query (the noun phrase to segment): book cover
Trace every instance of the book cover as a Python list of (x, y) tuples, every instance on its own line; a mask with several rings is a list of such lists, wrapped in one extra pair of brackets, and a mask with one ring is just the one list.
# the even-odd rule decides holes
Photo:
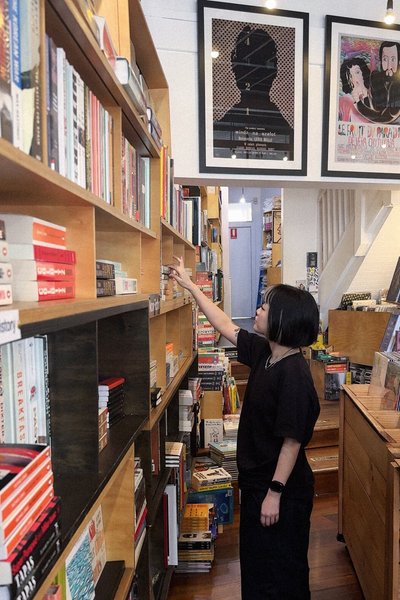
[(77, 541), (66, 559), (65, 566), (66, 572), (67, 592), (66, 596), (67, 600), (93, 600), (95, 597), (95, 588), (92, 570), (92, 560), (90, 546), (89, 534), (87, 528)]
[(165, 491), (168, 497), (168, 565), (178, 565), (178, 524), (177, 501), (177, 495), (176, 486), (172, 484), (166, 484)]
[(94, 15), (94, 19), (96, 23), (98, 30), (98, 39), (100, 48), (104, 53), (106, 57), (113, 69), (115, 68), (115, 63), (117, 55), (107, 23), (106, 19), (102, 16)]
[(65, 144), (66, 136), (66, 98), (65, 94), (66, 62), (66, 57), (64, 49), (57, 47), (56, 53), (57, 67), (57, 84), (58, 100), (57, 109), (58, 115), (57, 126), (58, 148), (58, 155), (59, 173), (64, 176), (66, 176), (66, 142)]
[(37, 433), (38, 437), (38, 443), (47, 445), (50, 441), (50, 433), (51, 429), (50, 416), (49, 378), (48, 365), (48, 343), (47, 336), (36, 336), (33, 338), (34, 342), (35, 364), (35, 374), (36, 376), (35, 383), (37, 394), (37, 411), (38, 429)]
[(88, 525), (88, 530), (91, 554), (91, 562), (94, 584), (96, 585), (107, 561), (102, 511), (101, 505), (99, 505)]
[[(12, 354), (11, 343), (8, 343), (0, 345), (1, 390), (1, 413), (2, 417), (0, 425), (1, 439), (1, 443), (16, 443), (16, 425), (14, 405), (14, 381), (12, 361)], [(0, 502), (4, 501), (0, 494)], [(0, 468), (1, 466), (1, 455), (0, 457)]]
[(41, 97), (40, 74), (40, 0), (27, 0), (20, 3), (20, 49), (22, 92), (22, 98), (21, 113), (23, 117), (23, 129), (22, 150), (28, 154), (40, 160), (42, 151), (41, 126)]
[(46, 38), (47, 46), (47, 74), (46, 72), (48, 94), (47, 107), (48, 145), (48, 164), (50, 168), (59, 172), (60, 168), (59, 166), (58, 127), (58, 79), (57, 48), (55, 42), (49, 37)]
[(11, 59), (11, 87), (12, 107), (13, 129), (13, 145), (22, 150), (23, 129), (22, 124), (22, 89), (21, 66), (20, 37), (20, 4), (19, 0), (9, 0), (10, 20), (10, 37)]
[(5, 262), (0, 262), (0, 284), (9, 284), (12, 282), (13, 276), (13, 271), (11, 263)]
[(11, 142), (13, 141), (13, 111), (11, 89), (11, 63), (10, 40), (10, 13), (9, 0), (0, 0), (0, 54), (1, 58), (0, 63), (0, 91), (2, 100), (0, 110), (0, 136), (5, 139)]
[(30, 438), (29, 421), (28, 392), (26, 388), (27, 384), (27, 378), (25, 362), (25, 341), (22, 339), (11, 343), (13, 374), (14, 380), (13, 384), (14, 394), (15, 427), (16, 443), (25, 444), (29, 443)]

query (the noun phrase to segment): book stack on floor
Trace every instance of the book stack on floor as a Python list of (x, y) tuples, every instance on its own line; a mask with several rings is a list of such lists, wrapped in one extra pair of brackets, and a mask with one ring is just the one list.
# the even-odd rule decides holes
[(218, 525), (229, 524), (233, 522), (233, 498), (232, 477), (224, 468), (216, 466), (211, 457), (205, 461), (199, 457), (194, 466), (192, 476), (191, 489), (188, 494), (188, 503), (213, 503)]
[(6, 232), (4, 220), (0, 220), (0, 305), (7, 305), (13, 303), (12, 286), (13, 274), (11, 262), (9, 262), (9, 252), (8, 243), (6, 239)]
[(44, 445), (9, 444), (0, 446), (0, 598), (22, 598), (29, 600), (34, 597), (36, 591), (58, 558), (61, 549), (60, 536), (60, 498), (54, 495), (52, 470), (49, 447)]
[(110, 377), (99, 382), (98, 388), (99, 398), (99, 408), (107, 407), (107, 418), (108, 428), (110, 428), (121, 420), (124, 416), (125, 390), (124, 392), (125, 377)]
[(0, 345), (0, 380), (2, 392), (0, 416), (0, 443), (48, 444), (50, 439), (50, 424), (49, 413), (50, 409), (48, 379), (48, 361), (47, 336), (36, 336), (21, 339), (5, 344)]
[(223, 415), (223, 427), (224, 439), (229, 440), (237, 440), (237, 436), (238, 432), (240, 417), (240, 413), (231, 414)]
[(76, 256), (75, 251), (66, 249), (66, 227), (28, 215), (14, 214), (1, 214), (0, 219), (4, 221), (10, 260), (13, 272), (13, 301), (42, 301), (75, 298), (75, 268)]
[(146, 533), (146, 527), (147, 521), (146, 519), (148, 510), (147, 506), (145, 482), (143, 474), (143, 469), (140, 465), (140, 459), (136, 457), (135, 462), (134, 480), (135, 490), (135, 532), (134, 536), (135, 556), (135, 566), (137, 566)]
[(217, 528), (213, 503), (199, 503), (197, 504), (187, 504), (185, 508), (181, 526), (181, 532), (178, 541), (178, 565), (175, 571), (182, 573), (209, 572), (212, 567), (212, 562), (214, 558), (214, 543), (217, 533)]
[(185, 476), (186, 468), (186, 446), (183, 442), (171, 441), (165, 441), (165, 464), (167, 468), (172, 468), (169, 481), (174, 485), (176, 490), (177, 509), (177, 517), (179, 523), (182, 515), (181, 514), (185, 504), (186, 490), (187, 492)]
[(237, 468), (236, 455), (237, 441), (234, 439), (225, 439), (221, 442), (213, 442), (209, 443), (210, 453), (210, 457), (220, 466), (231, 475), (232, 481), (237, 481), (238, 477), (238, 472)]

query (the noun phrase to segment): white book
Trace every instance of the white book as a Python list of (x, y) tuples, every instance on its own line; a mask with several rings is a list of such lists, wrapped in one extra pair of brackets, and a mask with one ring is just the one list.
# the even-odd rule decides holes
[(84, 88), (84, 82), (78, 73), (77, 76), (77, 115), (78, 137), (78, 144), (77, 148), (78, 154), (78, 182), (81, 187), (86, 188), (86, 158), (85, 135), (85, 104), (84, 97), (85, 93)]
[(57, 82), (58, 104), (58, 131), (59, 173), (64, 176), (66, 176), (66, 148), (65, 139), (66, 135), (65, 131), (66, 127), (66, 121), (65, 104), (66, 100), (65, 95), (65, 80), (66, 58), (65, 52), (63, 48), (57, 48)]
[(11, 263), (7, 262), (0, 262), (0, 283), (3, 284), (9, 284), (12, 282), (13, 276), (13, 268)]
[(137, 293), (137, 279), (133, 278), (121, 277), (115, 277), (115, 286), (117, 295), (122, 294), (132, 294)]
[(22, 91), (21, 68), (20, 33), (19, 0), (10, 0), (9, 5), (10, 30), (11, 82), (13, 140), (13, 145), (22, 150), (23, 129), (22, 108)]
[(11, 343), (13, 371), (14, 393), (14, 406), (15, 432), (16, 442), (25, 444), (29, 443), (30, 432), (29, 431), (29, 412), (27, 398), (28, 398), (27, 385), (27, 378), (25, 362), (25, 340), (21, 339)]
[(176, 486), (172, 484), (166, 484), (165, 491), (168, 497), (168, 547), (169, 551), (168, 556), (168, 565), (178, 565), (178, 533), (177, 510), (177, 495)]
[(38, 397), (37, 376), (35, 355), (34, 338), (30, 337), (23, 340), (24, 344), (24, 358), (25, 380), (25, 385), (27, 412), (28, 429), (29, 433), (28, 439), (28, 443), (34, 444), (39, 443), (38, 430)]
[(34, 347), (36, 371), (37, 402), (38, 438), (38, 443), (49, 444), (49, 424), (50, 414), (48, 380), (48, 366), (47, 343), (47, 336), (34, 336)]
[(4, 443), (16, 443), (16, 438), (15, 416), (14, 407), (14, 400), (13, 373), (12, 358), (11, 343), (0, 345), (0, 354), (2, 387), (4, 430)]
[(7, 239), (8, 243), (29, 244), (39, 245), (51, 247), (65, 248), (66, 227), (29, 215), (5, 213), (1, 213), (0, 217), (5, 223)]

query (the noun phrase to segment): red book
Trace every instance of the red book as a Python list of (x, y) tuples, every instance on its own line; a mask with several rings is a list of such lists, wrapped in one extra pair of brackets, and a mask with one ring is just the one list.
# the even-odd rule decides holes
[(32, 508), (30, 512), (26, 516), (24, 520), (20, 523), (18, 527), (4, 542), (0, 543), (0, 560), (3, 560), (7, 558), (33, 526), (38, 518), (45, 509), (54, 495), (50, 497), (49, 492), (46, 492)]
[(123, 377), (114, 377), (103, 380), (99, 383), (98, 387), (99, 391), (104, 390), (109, 390), (113, 389), (118, 386), (123, 384), (125, 382), (125, 378)]
[(14, 260), (12, 261), (14, 280), (29, 281), (74, 281), (75, 275), (75, 265), (56, 262), (32, 260)]
[(0, 503), (3, 504), (16, 490), (24, 487), (30, 475), (40, 469), (50, 456), (50, 446), (31, 444), (33, 445), (7, 444), (0, 446)]
[(44, 462), (32, 473), (29, 476), (25, 481), (24, 485), (20, 487), (5, 501), (0, 504), (0, 519), (3, 521), (8, 518), (11, 514), (22, 502), (38, 483), (40, 481), (50, 475), (52, 471), (52, 466), (50, 457), (48, 456)]
[(71, 250), (49, 247), (40, 245), (13, 243), (9, 245), (9, 253), (10, 259), (46, 261), (70, 264), (76, 264), (76, 255), (75, 251)]
[(8, 516), (6, 520), (0, 520), (0, 542), (4, 542), (6, 539), (11, 537), (33, 508), (40, 500), (43, 496), (47, 495), (48, 503), (54, 495), (53, 484), (53, 474), (51, 471), (45, 479), (39, 482), (25, 497), (12, 513)]
[(75, 298), (75, 286), (73, 281), (60, 282), (48, 281), (26, 281), (18, 280), (13, 283), (14, 301), (42, 301), (64, 299)]

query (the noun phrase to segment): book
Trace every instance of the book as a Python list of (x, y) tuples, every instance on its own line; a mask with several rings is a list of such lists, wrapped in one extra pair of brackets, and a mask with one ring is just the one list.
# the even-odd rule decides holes
[(217, 467), (204, 470), (198, 470), (193, 472), (191, 482), (192, 487), (196, 490), (200, 490), (204, 486), (209, 486), (215, 483), (229, 483), (233, 480), (231, 476), (223, 467)]
[(11, 66), (11, 85), (12, 113), (13, 145), (22, 150), (23, 129), (22, 124), (22, 84), (21, 72), (20, 29), (20, 11), (19, 0), (9, 0), (9, 14), (10, 36)]
[(126, 294), (133, 294), (137, 293), (137, 279), (133, 278), (121, 277), (115, 277), (115, 287), (117, 295)]
[(102, 507), (99, 505), (89, 523), (87, 527), (88, 528), (91, 556), (91, 563), (94, 585), (96, 585), (102, 573), (107, 560), (102, 512)]
[(52, 170), (59, 172), (59, 158), (58, 135), (58, 75), (57, 70), (58, 66), (57, 59), (57, 48), (55, 43), (50, 37), (46, 35), (46, 63), (47, 67), (46, 78), (47, 131), (47, 138), (48, 164)]
[(100, 381), (98, 385), (98, 390), (101, 391), (107, 391), (112, 390), (121, 385), (125, 383), (125, 378), (123, 377), (111, 377)]
[(7, 240), (9, 243), (28, 244), (40, 245), (55, 248), (65, 249), (66, 237), (66, 227), (41, 219), (27, 215), (17, 214), (12, 214), (2, 213), (0, 217), (5, 222), (7, 234)]
[(106, 57), (113, 69), (115, 68), (115, 63), (117, 55), (107, 23), (107, 22), (104, 16), (94, 15), (93, 17), (97, 26), (98, 32), (97, 38), (99, 43), (100, 48), (104, 53)]
[(27, 244), (11, 243), (9, 246), (9, 254), (10, 260), (26, 260), (33, 261), (52, 262), (70, 264), (76, 264), (76, 254), (74, 250), (70, 250), (45, 246), (38, 244)]
[(115, 280), (113, 279), (97, 279), (96, 282), (96, 291), (97, 297), (100, 297), (111, 296), (115, 295)]
[(117, 55), (115, 63), (115, 73), (119, 82), (123, 85), (132, 101), (134, 106), (140, 115), (147, 115), (147, 109), (146, 101), (138, 79), (127, 58)]
[(92, 561), (89, 535), (87, 527), (74, 545), (65, 562), (66, 578), (67, 585), (66, 594), (67, 600), (76, 600), (80, 598), (87, 600), (93, 600), (95, 597), (95, 588), (92, 567)]
[(9, 284), (12, 282), (13, 276), (13, 269), (11, 263), (7, 262), (0, 262), (0, 284)]
[(177, 497), (177, 493), (176, 486), (172, 484), (166, 484), (165, 491), (168, 497), (168, 508), (167, 512), (168, 518), (168, 565), (178, 565), (178, 528)]
[(0, 87), (2, 100), (0, 110), (0, 136), (10, 142), (13, 142), (13, 107), (11, 91), (11, 70), (10, 25), (10, 11), (9, 0), (0, 0), (0, 54), (1, 58), (0, 63)]
[(11, 265), (12, 263), (13, 272), (16, 280), (31, 281), (74, 281), (75, 275), (75, 265), (48, 261), (46, 262), (35, 260), (12, 260)]
[(41, 161), (42, 150), (41, 127), (41, 96), (40, 73), (40, 0), (28, 0), (20, 3), (20, 52), (22, 87), (22, 98), (21, 113), (23, 117), (23, 127), (22, 150)]
[(62, 600), (62, 591), (61, 586), (57, 584), (52, 584), (48, 589), (43, 598), (43, 600)]
[(73, 281), (19, 281), (13, 283), (14, 297), (16, 301), (40, 301), (67, 299), (75, 297), (75, 286)]
[(3, 283), (5, 284), (0, 284), (0, 305), (7, 305), (12, 304), (13, 300), (13, 288), (11, 284), (9, 284)]

